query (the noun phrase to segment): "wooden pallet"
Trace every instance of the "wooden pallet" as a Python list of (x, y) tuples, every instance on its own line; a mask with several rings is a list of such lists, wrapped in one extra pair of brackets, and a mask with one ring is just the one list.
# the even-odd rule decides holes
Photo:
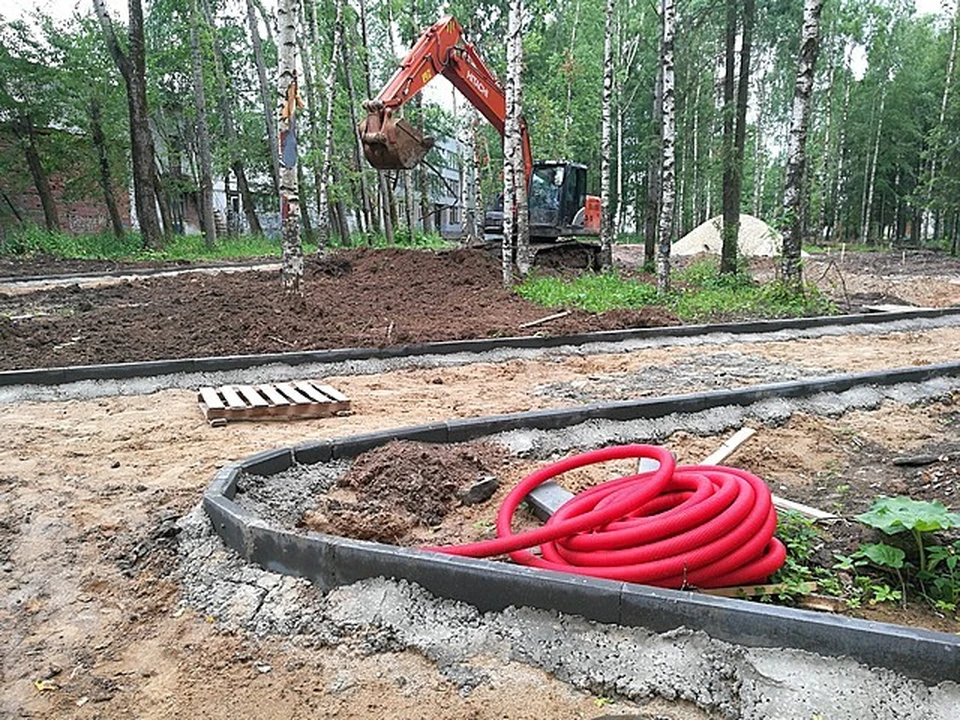
[(229, 385), (218, 387), (201, 387), (198, 392), (198, 402), (207, 420), (213, 425), (221, 425), (229, 421), (244, 420), (313, 418), (327, 417), (350, 410), (350, 400), (331, 386), (314, 381), (306, 380), (254, 385)]

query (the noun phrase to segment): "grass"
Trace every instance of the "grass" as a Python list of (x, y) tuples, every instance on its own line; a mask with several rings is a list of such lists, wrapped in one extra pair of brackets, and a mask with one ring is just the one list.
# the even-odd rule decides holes
[[(211, 249), (206, 246), (201, 235), (175, 235), (159, 250), (144, 248), (140, 234), (127, 232), (122, 238), (117, 238), (111, 233), (80, 235), (76, 236), (64, 233), (51, 233), (37, 227), (28, 227), (8, 235), (0, 249), (0, 256), (23, 257), (42, 255), (66, 259), (131, 260), (218, 260), (260, 257), (280, 257), (280, 240), (261, 236), (246, 235), (235, 237), (219, 238)], [(397, 231), (393, 247), (428, 249), (443, 249), (451, 246), (437, 234), (409, 233)], [(382, 248), (389, 247), (383, 235), (362, 235), (358, 233), (353, 236), (348, 246), (337, 239), (330, 243), (330, 247), (367, 246)], [(304, 243), (304, 253), (316, 252), (316, 244)]]
[(727, 317), (791, 317), (826, 314), (836, 311), (834, 307), (814, 286), (805, 287), (802, 292), (796, 292), (779, 282), (760, 284), (745, 274), (720, 275), (715, 261), (700, 261), (673, 276), (673, 290), (661, 297), (653, 284), (621, 276), (617, 273), (585, 274), (569, 279), (533, 275), (517, 288), (518, 293), (530, 301), (552, 308), (561, 307), (582, 309), (593, 313), (615, 309), (638, 309), (651, 305), (659, 305), (672, 311), (684, 321), (694, 322)]

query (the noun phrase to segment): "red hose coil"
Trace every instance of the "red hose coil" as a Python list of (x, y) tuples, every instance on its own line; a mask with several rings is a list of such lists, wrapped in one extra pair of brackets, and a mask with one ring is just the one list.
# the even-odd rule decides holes
[[(506, 554), (517, 563), (545, 569), (672, 588), (692, 586), (705, 588), (762, 583), (783, 564), (786, 552), (782, 543), (773, 536), (778, 521), (766, 483), (747, 471), (723, 466), (677, 466), (671, 454), (663, 448), (646, 445), (628, 445), (601, 449), (574, 456), (545, 467), (527, 476), (508, 494), (497, 515), (497, 539), (461, 545), (428, 548), (441, 553), (472, 557), (488, 557)], [(563, 505), (541, 528), (519, 533), (512, 532), (512, 520), (517, 507), (535, 487), (573, 469), (609, 460), (649, 458), (659, 462), (658, 469), (615, 479), (582, 492)], [(537, 545), (541, 549), (539, 557), (530, 550)]]

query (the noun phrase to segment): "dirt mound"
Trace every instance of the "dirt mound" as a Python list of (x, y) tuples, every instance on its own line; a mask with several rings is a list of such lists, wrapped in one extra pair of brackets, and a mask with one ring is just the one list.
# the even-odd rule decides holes
[[(782, 247), (782, 236), (763, 221), (751, 215), (741, 214), (738, 238), (738, 251), (741, 256), (749, 257), (762, 256), (770, 257), (780, 255)], [(701, 253), (720, 254), (722, 247), (722, 233), (723, 219), (721, 215), (705, 222), (672, 245), (671, 254), (680, 256), (695, 255)]]
[(20, 295), (0, 295), (0, 316), (15, 317), (0, 326), (0, 370), (208, 356), (283, 352), (351, 347), (397, 346), (429, 342), (535, 334), (572, 334), (590, 331), (678, 324), (675, 315), (652, 307), (637, 312), (593, 314), (578, 311), (560, 320), (525, 329), (519, 326), (553, 313), (502, 288), (500, 266), (484, 252), (476, 250), (433, 251), (358, 249), (329, 254), (322, 259), (307, 258), (303, 298), (284, 297), (278, 272), (254, 271), (141, 279), (92, 288), (62, 287)]
[(496, 475), (508, 459), (504, 448), (484, 443), (467, 443), (455, 445), (438, 445), (409, 442), (393, 442), (361, 455), (337, 484), (337, 489), (319, 498), (317, 509), (306, 512), (301, 525), (312, 530), (368, 540), (399, 543), (413, 528), (437, 526), (456, 506), (486, 500), (489, 496), (470, 497), (471, 489), (485, 488), (491, 493), (497, 488)]

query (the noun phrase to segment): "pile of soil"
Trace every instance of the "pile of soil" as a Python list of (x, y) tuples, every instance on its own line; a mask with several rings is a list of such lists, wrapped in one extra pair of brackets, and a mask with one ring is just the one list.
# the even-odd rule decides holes
[(371, 347), (539, 333), (565, 335), (592, 331), (681, 324), (671, 312), (656, 307), (596, 314), (579, 311), (524, 331), (520, 326), (553, 313), (502, 288), (499, 264), (480, 250), (457, 250), (439, 253), (394, 249), (383, 250), (357, 249), (306, 262), (304, 298), (284, 297), (277, 272), (253, 271), (144, 279), (90, 288), (71, 286), (15, 295), (0, 294), (0, 370), (209, 356), (284, 352), (351, 347)]
[(315, 531), (396, 544), (410, 544), (415, 542), (410, 534), (417, 527), (435, 528), (458, 506), (476, 505), (487, 502), (499, 486), (498, 474), (508, 459), (503, 447), (481, 442), (444, 445), (397, 441), (363, 454), (337, 482), (337, 489), (318, 498), (317, 508), (304, 514), (302, 526)]

